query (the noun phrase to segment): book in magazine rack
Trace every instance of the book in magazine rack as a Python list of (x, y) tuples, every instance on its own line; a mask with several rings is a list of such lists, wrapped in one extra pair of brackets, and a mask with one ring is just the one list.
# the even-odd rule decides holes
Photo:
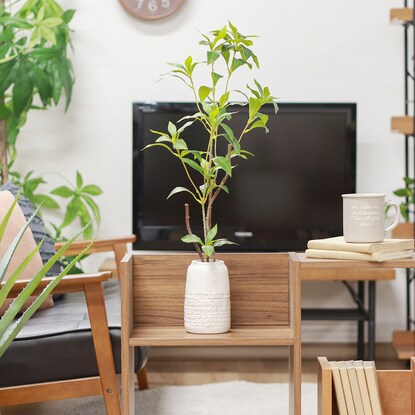
[(249, 253), (216, 255), (217, 259), (224, 260), (229, 270), (230, 280), (232, 324), (230, 331), (223, 334), (191, 334), (186, 332), (183, 325), (185, 278), (187, 267), (196, 256), (191, 254), (142, 254), (134, 251), (123, 258), (121, 273), (122, 299), (122, 415), (135, 415), (134, 388), (133, 355), (133, 346), (286, 346), (289, 350), (289, 373), (290, 381), (289, 402), (291, 415), (301, 415), (301, 299), (298, 259), (295, 253)]
[[(411, 415), (415, 414), (415, 358), (411, 357), (411, 370), (377, 370), (377, 377), (379, 388), (379, 393), (383, 411), (381, 415)], [(318, 357), (318, 415), (339, 415), (332, 377), (332, 373), (330, 365), (326, 357)]]

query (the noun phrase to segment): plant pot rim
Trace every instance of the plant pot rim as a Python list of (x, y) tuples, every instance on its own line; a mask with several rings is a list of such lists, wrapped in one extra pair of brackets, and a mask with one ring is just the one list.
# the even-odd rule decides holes
[(191, 261), (192, 265), (205, 266), (209, 266), (217, 264), (224, 264), (224, 261), (219, 259), (215, 259), (214, 261), (204, 262), (203, 262), (199, 259), (195, 259)]

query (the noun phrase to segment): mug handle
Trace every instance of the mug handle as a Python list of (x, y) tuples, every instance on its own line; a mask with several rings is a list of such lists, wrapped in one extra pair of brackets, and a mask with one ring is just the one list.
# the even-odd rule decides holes
[(385, 207), (389, 205), (394, 207), (396, 211), (395, 213), (395, 217), (393, 222), (390, 226), (385, 229), (385, 233), (392, 230), (393, 229), (397, 226), (400, 220), (400, 208), (398, 204), (393, 202), (387, 201), (385, 203)]

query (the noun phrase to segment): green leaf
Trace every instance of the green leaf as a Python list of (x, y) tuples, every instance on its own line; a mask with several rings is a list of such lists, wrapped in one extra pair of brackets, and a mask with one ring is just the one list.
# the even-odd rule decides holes
[(215, 62), (221, 55), (219, 51), (207, 51), (207, 64), (209, 65)]
[(34, 49), (28, 53), (28, 56), (38, 59), (42, 61), (47, 61), (56, 58), (60, 55), (61, 52), (56, 48), (40, 48), (40, 47)]
[(82, 192), (94, 196), (98, 196), (102, 194), (103, 192), (101, 188), (99, 186), (91, 184), (92, 185), (87, 185), (82, 188)]
[(206, 241), (208, 245), (209, 244), (212, 242), (216, 235), (218, 230), (218, 227), (216, 223), (215, 226), (210, 229), (207, 233)]
[(0, 24), (11, 26), (16, 28), (23, 29), (31, 29), (33, 28), (33, 24), (32, 24), (28, 21), (25, 19), (19, 17), (13, 16), (7, 16), (0, 18)]
[(63, 23), (63, 20), (61, 18), (57, 17), (52, 17), (44, 19), (41, 23), (41, 25), (48, 28), (52, 28), (58, 26)]
[(67, 25), (71, 21), (76, 11), (77, 10), (71, 9), (69, 9), (65, 11), (63, 15), (63, 20)]
[(240, 59), (234, 58), (232, 61), (231, 68), (232, 72), (236, 70), (238, 68), (246, 63), (246, 61), (242, 59)]
[(173, 148), (177, 150), (187, 150), (188, 148), (186, 142), (182, 139), (177, 139), (173, 144)]
[(26, 12), (32, 12), (38, 0), (27, 0), (26, 2), (21, 8), (18, 13), (19, 13), (20, 16)]
[(225, 137), (227, 140), (232, 146), (236, 151), (239, 154), (241, 151), (241, 146), (238, 140), (234, 135), (233, 131), (232, 130), (229, 126), (225, 124), (221, 124), (221, 126), (225, 131)]
[(205, 100), (211, 92), (212, 90), (212, 88), (205, 86), (200, 86), (198, 93), (200, 101), (205, 101)]
[(25, 76), (20, 79), (15, 81), (13, 89), (13, 105), (14, 111), (16, 116), (19, 116), (25, 109), (27, 105), (28, 105), (32, 98), (33, 89), (33, 85), (29, 77)]
[(208, 246), (207, 245), (203, 245), (202, 247), (202, 251), (208, 256), (206, 257), (209, 257), (213, 255), (215, 251), (213, 246), (212, 245)]
[(189, 243), (198, 243), (201, 245), (203, 245), (203, 243), (201, 239), (197, 236), (193, 234), (190, 234), (186, 235), (181, 238), (182, 242)]
[(261, 100), (257, 98), (251, 97), (250, 96), (249, 103), (249, 116), (252, 120), (255, 117), (261, 107)]
[(215, 241), (214, 240), (213, 246), (215, 247), (219, 247), (225, 245), (239, 245), (226, 239), (219, 239)]
[(4, 120), (11, 117), (13, 115), (12, 111), (11, 111), (4, 105), (0, 105), (0, 119), (3, 120)]
[(75, 196), (68, 204), (66, 208), (66, 212), (62, 223), (60, 227), (63, 229), (64, 228), (69, 225), (75, 220), (78, 215), (81, 208), (81, 203), (79, 197)]
[(404, 188), (400, 188), (402, 189), (397, 189), (397, 190), (393, 192), (396, 196), (401, 197), (406, 197), (407, 195), (407, 190)]
[(59, 205), (54, 199), (47, 195), (43, 194), (37, 194), (32, 196), (31, 201), (32, 201), (37, 205), (42, 204), (42, 207), (50, 209), (60, 209)]
[(202, 167), (193, 160), (188, 158), (182, 158), (182, 161), (191, 167), (195, 170), (199, 172), (200, 174), (204, 175), (205, 173)]
[(176, 126), (171, 122), (169, 120), (168, 126), (168, 130), (170, 134), (172, 137), (176, 134), (177, 130)]
[(57, 44), (56, 43), (56, 38), (55, 34), (52, 30), (48, 28), (43, 26), (39, 26), (39, 29), (42, 37), (48, 41), (53, 45)]
[(52, 194), (65, 198), (69, 198), (73, 196), (74, 194), (73, 190), (66, 186), (60, 186), (51, 191), (51, 195)]
[(49, 79), (48, 75), (39, 67), (35, 64), (31, 63), (29, 64), (30, 70), (30, 78), (33, 84), (37, 89), (41, 98), (43, 105), (46, 106), (48, 98), (50, 98), (52, 94), (52, 88)]
[(101, 220), (101, 215), (100, 210), (98, 206), (92, 198), (93, 197), (91, 197), (84, 194), (82, 196), (83, 199), (91, 209), (94, 217), (98, 224), (100, 224)]
[(66, 103), (65, 110), (67, 110), (69, 106), (71, 101), (73, 85), (74, 81), (72, 74), (72, 70), (70, 62), (67, 58), (62, 56), (57, 61), (60, 77), (63, 86), (65, 91), (66, 99)]
[(232, 177), (232, 169), (231, 162), (225, 157), (219, 156), (214, 158), (213, 159), (214, 163), (222, 169), (231, 177)]
[(63, 10), (56, 1), (52, 0), (41, 0), (42, 4), (45, 9), (47, 17), (48, 16), (53, 15), (58, 16), (62, 16), (63, 14)]
[(219, 100), (219, 103), (220, 107), (224, 107), (227, 102), (228, 102), (230, 93), (228, 90), (227, 92), (222, 95)]
[(170, 142), (168, 143), (172, 142), (172, 139), (166, 135), (162, 134), (164, 135), (161, 135), (158, 139), (157, 137), (156, 142)]
[(167, 199), (168, 199), (175, 194), (182, 192), (187, 192), (193, 195), (193, 196), (196, 200), (196, 196), (188, 189), (184, 187), (176, 187), (171, 191), (167, 197)]
[(215, 72), (212, 72), (211, 75), (214, 87), (215, 85), (216, 87), (217, 82), (222, 78), (223, 78), (223, 76)]
[(76, 174), (76, 185), (78, 189), (82, 187), (83, 183), (83, 179), (79, 171), (77, 171)]
[(28, 49), (32, 49), (33, 48), (40, 43), (41, 39), (41, 34), (39, 29), (35, 29), (32, 33), (32, 34), (29, 41), (28, 48)]

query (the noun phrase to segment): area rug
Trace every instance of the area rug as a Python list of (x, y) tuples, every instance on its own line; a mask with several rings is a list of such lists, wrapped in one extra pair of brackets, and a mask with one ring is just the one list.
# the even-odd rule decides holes
[[(136, 392), (136, 414), (143, 415), (288, 415), (288, 385), (283, 383), (258, 383), (242, 381), (228, 382), (194, 386), (173, 386), (157, 388)], [(317, 411), (317, 387), (315, 383), (302, 383), (302, 415), (315, 415)], [(100, 415), (105, 414), (104, 406), (101, 399), (89, 398), (87, 402), (82, 403), (71, 408), (70, 412), (64, 412), (65, 415)]]

